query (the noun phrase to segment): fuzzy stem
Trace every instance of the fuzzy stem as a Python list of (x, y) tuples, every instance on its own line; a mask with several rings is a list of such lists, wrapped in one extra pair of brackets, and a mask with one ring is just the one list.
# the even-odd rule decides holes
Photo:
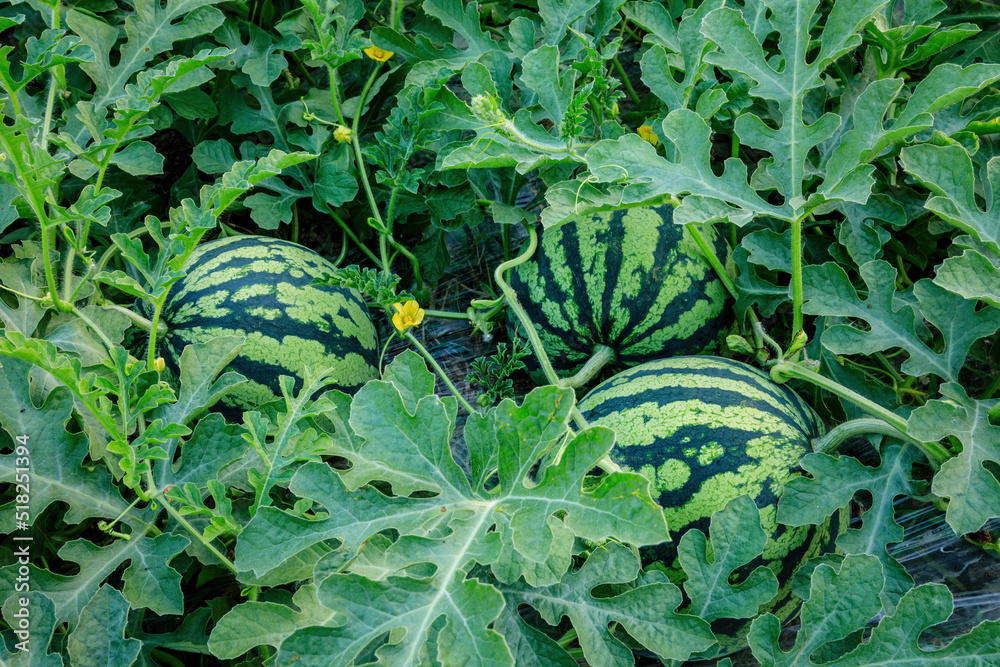
[(907, 421), (900, 416), (836, 382), (798, 364), (780, 361), (771, 368), (770, 374), (773, 381), (781, 383), (792, 377), (810, 382), (863, 409), (894, 429), (898, 437), (908, 442), (917, 443), (932, 464), (942, 462), (951, 458), (950, 453), (938, 443), (920, 443), (907, 434), (906, 429)]
[(154, 314), (150, 325), (149, 340), (147, 351), (147, 368), (153, 368), (155, 360), (155, 351), (158, 334), (157, 330), (162, 309), (163, 302), (154, 304)]
[(444, 370), (424, 346), (418, 340), (411, 332), (407, 331), (404, 335), (431, 364), (435, 371), (459, 402), (467, 411), (470, 414), (479, 414), (456, 388)]
[(369, 181), (358, 135), (358, 130), (361, 114), (369, 91), (377, 76), (381, 65), (377, 62), (365, 84), (359, 97), (356, 111), (352, 120), (351, 137), (354, 149), (358, 172), (362, 182), (372, 213), (380, 228), (380, 252), (383, 270), (389, 273), (390, 269), (388, 261), (385, 242), (385, 235), (384, 231), (386, 227), (380, 213)]
[(444, 311), (432, 310), (424, 309), (425, 316), (444, 319), (463, 320), (470, 320), (468, 313), (463, 313)]
[[(115, 304), (110, 304), (106, 303), (101, 305), (105, 308), (115, 310), (129, 317), (134, 325), (148, 333), (152, 330), (152, 322), (148, 319), (122, 306)], [(166, 334), (168, 330), (160, 324), (157, 329), (157, 334), (158, 338), (163, 338)]]
[(612, 65), (619, 75), (624, 86), (631, 101), (637, 106), (641, 104), (641, 100), (630, 82), (625, 72), (623, 67), (618, 60), (616, 55), (612, 60)]
[(238, 575), (238, 571), (234, 564), (212, 544), (204, 538), (196, 528), (182, 516), (178, 510), (171, 506), (169, 501), (161, 491), (157, 490), (153, 498), (160, 498), (163, 505), (171, 516), (183, 527), (209, 550), (212, 554), (216, 556), (223, 565), (232, 572), (234, 576)]
[(707, 242), (702, 234), (697, 224), (690, 223), (685, 226), (691, 234), (706, 259), (713, 268), (727, 290), (735, 300), (738, 296), (737, 289), (735, 283), (730, 275)]
[[(390, 244), (406, 257), (411, 263), (414, 273), (414, 278), (416, 282), (416, 286), (418, 290), (423, 289), (423, 279), (422, 279), (419, 267), (419, 263), (416, 257), (390, 235), (383, 235), (383, 238), (387, 238)], [(385, 271), (389, 272), (388, 265)]]
[[(537, 248), (538, 242), (538, 234), (532, 225), (525, 225), (528, 232), (528, 242), (522, 254), (509, 261), (501, 263), (494, 272), (494, 279), (501, 290), (509, 307), (515, 314), (522, 325), (538, 361), (549, 384), (559, 386), (560, 381), (545, 351), (539, 336), (526, 312), (519, 302), (516, 294), (503, 277), (506, 272), (528, 261), (532, 256)], [(571, 413), (573, 420), (581, 430), (589, 428), (589, 424), (574, 404)]]
[(791, 222), (791, 249), (792, 269), (791, 274), (793, 309), (793, 322), (792, 333), (794, 338), (803, 329), (803, 315), (802, 310), (803, 298), (802, 233), (802, 217)]
[(355, 244), (357, 246), (377, 265), (379, 264), (379, 258), (375, 256), (373, 252), (359, 240), (353, 231), (341, 217), (331, 210), (330, 209), (329, 214), (338, 224), (342, 229)]
[(917, 447), (922, 451), (932, 465), (936, 469), (950, 457), (936, 442), (932, 447), (913, 438), (901, 432), (880, 419), (870, 418), (859, 418), (840, 424), (821, 437), (815, 438), (812, 442), (813, 452), (830, 454), (846, 441), (857, 436), (873, 434), (878, 434), (899, 439)]
[(609, 347), (602, 344), (596, 344), (592, 355), (581, 369), (573, 377), (562, 379), (560, 382), (561, 386), (575, 389), (584, 386), (591, 380), (609, 363), (613, 362), (615, 358), (615, 352)]
[(93, 331), (101, 340), (110, 353), (115, 347), (114, 343), (98, 328), (94, 322), (84, 315), (80, 309), (73, 307), (71, 311)]

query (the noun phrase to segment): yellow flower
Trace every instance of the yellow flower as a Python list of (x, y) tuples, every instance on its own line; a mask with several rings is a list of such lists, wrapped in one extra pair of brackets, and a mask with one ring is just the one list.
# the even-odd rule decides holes
[(153, 367), (154, 370), (161, 372), (165, 369), (165, 361), (163, 357), (159, 357), (154, 360)]
[(637, 134), (643, 139), (652, 145), (656, 146), (658, 143), (658, 139), (653, 132), (652, 127), (648, 125), (641, 125), (637, 130)]
[(339, 143), (343, 143), (347, 142), (351, 140), (351, 129), (343, 125), (338, 125), (333, 135), (335, 140)]
[(364, 53), (374, 60), (381, 62), (385, 62), (394, 56), (394, 52), (381, 49), (374, 45), (364, 50)]
[(403, 332), (410, 328), (419, 326), (424, 318), (424, 312), (415, 300), (411, 300), (404, 303), (394, 303), (393, 306), (398, 312), (392, 316), (392, 321), (397, 330)]

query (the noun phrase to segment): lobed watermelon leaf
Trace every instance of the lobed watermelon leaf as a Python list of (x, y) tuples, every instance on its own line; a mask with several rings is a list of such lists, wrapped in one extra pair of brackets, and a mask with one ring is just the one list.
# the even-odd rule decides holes
[(712, 513), (710, 528), (711, 547), (703, 532), (691, 529), (685, 533), (678, 547), (678, 559), (688, 577), (683, 586), (692, 603), (684, 610), (709, 622), (722, 618), (752, 618), (760, 606), (775, 597), (780, 585), (773, 572), (763, 566), (757, 568), (735, 586), (730, 580), (732, 573), (762, 554), (768, 537), (761, 525), (759, 511), (750, 496), (743, 495), (730, 500), (723, 509)]
[(526, 604), (535, 608), (548, 624), (557, 625), (563, 617), (568, 617), (577, 633), (585, 657), (591, 665), (633, 665), (635, 659), (630, 649), (608, 629), (612, 623), (620, 625), (630, 636), (664, 660), (684, 660), (692, 654), (706, 650), (716, 642), (706, 620), (689, 613), (677, 613), (676, 609), (682, 602), (681, 590), (667, 582), (640, 583), (615, 595), (594, 595), (599, 586), (630, 584), (639, 575), (640, 561), (632, 551), (620, 544), (610, 542), (593, 551), (581, 568), (566, 575), (559, 582), (549, 586), (536, 588), (520, 582), (498, 586), (507, 602), (503, 613), (507, 618), (505, 628), (517, 629), (518, 605)]
[(894, 504), (899, 495), (917, 496), (925, 492), (925, 484), (912, 479), (912, 466), (923, 458), (919, 450), (912, 446), (891, 445), (881, 448), (881, 463), (876, 467), (865, 466), (854, 457), (844, 455), (836, 457), (818, 453), (807, 454), (800, 464), (813, 478), (796, 477), (785, 484), (778, 506), (778, 521), (788, 525), (820, 524), (831, 514), (850, 503), (857, 491), (867, 490), (873, 497), (872, 506), (863, 514), (861, 528), (849, 528), (836, 543), (846, 554), (865, 554), (875, 556), (882, 565), (885, 584), (881, 594), (882, 606), (891, 614), (902, 595), (913, 586), (913, 580), (900, 563), (887, 552), (887, 545), (903, 541), (903, 528), (896, 522)]
[[(364, 474), (352, 476), (352, 492), (329, 466), (307, 462), (292, 478), (288, 489), (297, 496), (318, 503), (323, 513), (303, 515), (263, 506), (242, 532), (236, 550), (236, 566), (259, 577), (282, 565), (289, 557), (323, 541), (338, 539), (344, 559), (351, 560), (370, 537), (392, 528), (400, 537), (357, 562), (358, 572), (379, 572), (378, 581), (354, 572), (327, 575), (316, 587), (320, 603), (347, 614), (348, 622), (325, 623), (299, 629), (280, 644), (279, 656), (301, 654), (313, 665), (336, 654), (346, 665), (367, 645), (391, 629), (393, 641), (378, 652), (394, 664), (413, 664), (435, 631), (439, 655), (474, 657), (478, 653), (509, 665), (512, 658), (499, 635), (485, 628), (503, 609), (503, 597), (493, 586), (465, 578), (475, 564), (498, 564), (509, 581), (560, 554), (569, 557), (574, 543), (561, 537), (567, 533), (594, 541), (614, 537), (641, 544), (668, 539), (661, 509), (649, 498), (647, 480), (635, 474), (613, 473), (584, 489), (584, 478), (610, 449), (614, 438), (608, 429), (595, 428), (579, 433), (565, 447), (558, 463), (549, 462), (534, 473), (533, 466), (565, 440), (573, 392), (553, 386), (534, 390), (519, 407), (507, 399), (485, 416), (472, 415), (465, 434), (471, 449), (477, 451), (474, 488), (454, 460), (448, 445), (456, 416), (455, 400), (434, 395), (432, 378), (414, 352), (402, 353), (379, 381), (368, 382), (352, 400), (348, 423), (353, 436), (341, 431), (334, 436), (360, 441)], [(384, 478), (382, 470), (406, 470), (405, 495), (391, 495), (363, 483)], [(478, 468), (496, 462), (496, 484), (487, 489), (481, 485), (492, 473)], [(433, 576), (412, 578), (423, 564), (434, 564)], [(338, 452), (351, 460), (351, 449), (342, 447)], [(564, 572), (570, 560), (556, 558)], [(395, 628), (406, 628), (405, 638)]]
[(127, 665), (132, 663), (138, 655), (141, 648), (141, 642), (133, 638), (126, 638), (124, 633), (129, 609), (129, 604), (119, 591), (108, 585), (103, 585), (81, 612), (79, 622), (67, 639), (67, 653), (73, 664), (82, 667), (103, 667), (109, 665)]
[(848, 653), (817, 663), (811, 657), (825, 645), (842, 640), (863, 627), (880, 611), (879, 594), (882, 587), (881, 565), (873, 555), (848, 555), (838, 569), (826, 564), (819, 565), (812, 574), (810, 598), (804, 605), (801, 616), (802, 626), (791, 649), (786, 652), (779, 647), (780, 626), (772, 615), (768, 614), (754, 620), (749, 637), (754, 657), (765, 667), (828, 665), (834, 667), (886, 666), (907, 664), (972, 666), (990, 664), (1000, 658), (1000, 621), (985, 621), (943, 648), (929, 651), (918, 644), (918, 638), (925, 629), (947, 620), (953, 609), (952, 595), (943, 584), (926, 584), (909, 590), (898, 603), (894, 614), (883, 616), (866, 643), (856, 644)]
[(985, 401), (971, 399), (962, 386), (956, 383), (947, 383), (940, 388), (943, 398), (929, 401), (912, 412), (907, 422), (907, 431), (914, 437), (927, 441), (939, 440), (949, 436), (957, 438), (962, 446), (961, 452), (943, 464), (933, 481), (932, 489), (935, 494), (950, 499), (946, 513), (948, 524), (960, 535), (978, 530), (989, 519), (999, 515), (1000, 508), (994, 500), (1000, 496), (1000, 483), (990, 467), (1000, 465), (1000, 427), (991, 424), (987, 416), (990, 409), (997, 403), (996, 399)]
[(940, 352), (923, 341), (916, 328), (915, 309), (899, 306), (895, 301), (896, 269), (882, 259), (863, 264), (859, 270), (868, 290), (867, 298), (861, 300), (843, 268), (831, 262), (805, 267), (803, 279), (805, 299), (803, 311), (810, 314), (858, 318), (869, 324), (867, 332), (848, 324), (834, 324), (823, 333), (823, 345), (835, 354), (872, 353), (898, 347), (905, 349), (911, 355), (902, 365), (902, 372), (917, 376), (933, 373), (946, 380), (956, 381), (973, 343), (982, 337), (991, 335), (1000, 329), (1000, 311), (994, 309), (976, 310), (976, 303), (949, 292), (928, 281), (920, 281), (914, 288), (922, 316), (945, 333), (946, 347)]

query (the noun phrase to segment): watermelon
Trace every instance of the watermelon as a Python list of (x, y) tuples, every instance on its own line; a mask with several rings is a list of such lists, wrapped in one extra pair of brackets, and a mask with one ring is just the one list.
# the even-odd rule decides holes
[[(620, 370), (655, 358), (703, 353), (716, 349), (731, 320), (731, 303), (727, 290), (686, 227), (673, 223), (673, 208), (665, 205), (598, 213), (544, 231), (534, 258), (514, 269), (510, 282), (537, 331), (555, 370), (562, 375), (578, 372), (600, 344), (610, 348), (615, 358), (608, 370)], [(728, 243), (710, 225), (698, 228), (723, 265), (732, 264)], [(508, 328), (512, 337), (523, 336), (517, 316), (508, 311)], [(537, 368), (531, 368), (534, 379), (543, 381)]]
[(369, 312), (358, 291), (340, 287), (310, 285), (313, 279), (335, 268), (319, 254), (300, 245), (267, 237), (237, 235), (199, 245), (186, 264), (186, 276), (174, 286), (160, 316), (168, 332), (158, 348), (172, 374), (177, 374), (179, 358), (185, 346), (226, 335), (245, 335), (248, 341), (227, 369), (237, 371), (249, 380), (223, 398), (222, 412), (230, 417), (280, 396), (279, 375), (294, 376), (296, 392), (304, 385), (301, 375), (306, 366), (330, 366), (336, 369), (336, 384), (331, 386), (350, 393), (378, 375), (378, 335)]
[[(645, 568), (662, 570), (678, 585), (686, 578), (677, 561), (677, 545), (683, 533), (694, 528), (708, 534), (711, 514), (739, 495), (750, 494), (760, 511), (762, 524), (769, 538), (762, 555), (740, 570), (743, 576), (762, 564), (773, 570), (780, 584), (779, 594), (760, 611), (771, 611), (784, 623), (796, 613), (800, 602), (791, 592), (792, 574), (809, 558), (832, 552), (836, 538), (847, 525), (846, 510), (818, 526), (787, 527), (776, 522), (776, 506), (784, 483), (802, 472), (797, 463), (811, 450), (811, 440), (825, 431), (819, 416), (794, 392), (771, 381), (763, 372), (737, 361), (710, 356), (688, 356), (653, 361), (631, 368), (596, 386), (578, 406), (590, 424), (614, 429), (618, 439), (609, 457), (622, 468), (648, 477), (652, 496), (662, 506), (674, 541), (641, 550)], [(722, 655), (746, 647), (744, 638), (751, 622), (722, 620), (712, 624), (722, 644)]]

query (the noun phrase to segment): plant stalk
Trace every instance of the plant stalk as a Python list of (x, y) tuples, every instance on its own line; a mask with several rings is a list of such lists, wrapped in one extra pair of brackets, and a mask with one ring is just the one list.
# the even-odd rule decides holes
[[(845, 400), (850, 402), (876, 417), (894, 430), (894, 436), (919, 446), (933, 466), (935, 462), (939, 464), (951, 458), (951, 454), (939, 443), (923, 443), (909, 436), (906, 430), (906, 420), (900, 416), (836, 382), (798, 364), (780, 360), (770, 369), (770, 376), (776, 383), (782, 383), (792, 377), (809, 382), (824, 389)], [(869, 427), (875, 422), (868, 422)]]
[(615, 357), (614, 351), (608, 346), (601, 344), (596, 344), (592, 355), (581, 369), (572, 377), (563, 379), (559, 382), (561, 386), (575, 389), (583, 386), (590, 382), (606, 365), (614, 361)]
[(418, 350), (428, 361), (451, 392), (469, 414), (479, 414), (456, 388), (444, 370), (429, 352), (411, 332), (407, 331), (404, 335)]
[(831, 454), (842, 444), (853, 437), (866, 435), (877, 434), (900, 439), (909, 444), (918, 447), (924, 454), (935, 470), (951, 456), (937, 443), (933, 443), (934, 448), (901, 432), (880, 419), (870, 418), (859, 418), (842, 423), (832, 429), (824, 435), (813, 440), (812, 444), (813, 452)]

